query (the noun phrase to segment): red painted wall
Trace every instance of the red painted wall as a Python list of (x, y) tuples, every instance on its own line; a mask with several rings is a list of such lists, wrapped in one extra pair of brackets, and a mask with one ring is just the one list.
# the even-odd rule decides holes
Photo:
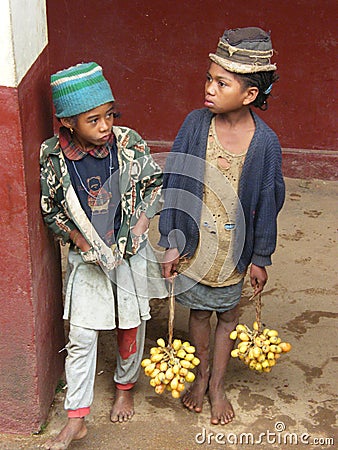
[(39, 163), (38, 156), (41, 142), (52, 134), (52, 117), (49, 94), (48, 58), (45, 52), (35, 63), (17, 89), (13, 88), (0, 88), (0, 115), (1, 119), (0, 132), (0, 188), (2, 195), (0, 225), (0, 271), (2, 275), (1, 291), (0, 342), (0, 431), (9, 432), (27, 432), (38, 431), (40, 426), (45, 420), (54, 395), (55, 386), (63, 370), (63, 356), (57, 353), (64, 345), (62, 314), (61, 283), (59, 251), (48, 234), (41, 217), (40, 206)]
[[(296, 152), (288, 150), (285, 158), (286, 174), (290, 176), (328, 178), (336, 177), (337, 145), (336, 137), (337, 121), (337, 106), (333, 95), (337, 90), (336, 75), (338, 66), (334, 51), (337, 37), (336, 24), (337, 2), (333, 0), (285, 0), (281, 1), (251, 0), (186, 0), (182, 2), (154, 0), (103, 0), (96, 2), (89, 0), (75, 0), (69, 1), (49, 0), (47, 4), (50, 42), (50, 67), (52, 72), (82, 61), (94, 60), (102, 65), (110, 81), (122, 113), (120, 122), (136, 129), (152, 144), (154, 149), (166, 149), (175, 136), (186, 114), (192, 109), (202, 107), (205, 73), (209, 64), (208, 53), (214, 51), (225, 27), (229, 28), (254, 25), (272, 31), (272, 38), (276, 53), (274, 60), (278, 66), (280, 81), (274, 88), (269, 110), (261, 115), (279, 135), (282, 147)], [(303, 154), (302, 149), (321, 151)]]

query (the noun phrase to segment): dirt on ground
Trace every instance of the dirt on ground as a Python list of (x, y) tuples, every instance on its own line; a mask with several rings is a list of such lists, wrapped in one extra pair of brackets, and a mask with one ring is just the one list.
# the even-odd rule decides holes
[[(263, 295), (262, 321), (267, 327), (277, 329), (284, 340), (292, 344), (291, 353), (283, 354), (271, 373), (260, 374), (251, 371), (237, 359), (231, 360), (225, 383), (227, 394), (233, 405), (236, 415), (232, 423), (225, 426), (210, 425), (210, 407), (206, 397), (201, 414), (193, 413), (184, 408), (179, 400), (172, 398), (169, 392), (157, 396), (149, 384), (149, 379), (142, 372), (135, 391), (136, 414), (129, 423), (114, 424), (108, 419), (113, 396), (113, 376), (116, 347), (114, 332), (102, 332), (100, 338), (95, 396), (90, 415), (87, 420), (88, 434), (83, 440), (71, 443), (69, 449), (94, 450), (146, 450), (151, 449), (168, 450), (175, 449), (184, 450), (228, 448), (232, 449), (257, 447), (283, 449), (296, 449), (335, 448), (336, 435), (337, 351), (337, 208), (338, 182), (311, 180), (287, 179), (286, 203), (279, 217), (278, 244), (272, 266), (268, 269), (269, 279)], [(56, 394), (45, 428), (40, 434), (32, 436), (0, 435), (0, 449), (36, 449), (51, 436), (56, 435), (67, 419), (62, 405), (66, 391), (62, 390)], [(145, 355), (149, 354), (150, 347), (155, 346), (157, 337), (166, 337), (168, 332), (168, 304), (166, 300), (152, 299), (152, 318), (148, 323)], [(251, 288), (246, 280), (241, 304), (241, 322), (251, 326), (255, 316), (254, 304), (250, 302)], [(188, 339), (188, 311), (176, 304), (174, 337)]]

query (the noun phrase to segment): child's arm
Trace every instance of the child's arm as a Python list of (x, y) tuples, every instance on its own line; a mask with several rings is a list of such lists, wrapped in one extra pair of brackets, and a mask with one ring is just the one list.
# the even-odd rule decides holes
[[(122, 136), (128, 143), (127, 148), (133, 149), (134, 153), (134, 162), (130, 162), (127, 164), (136, 164), (135, 172), (133, 166), (129, 169), (135, 182), (137, 183), (140, 194), (137, 200), (137, 207), (139, 211), (145, 213), (146, 218), (151, 219), (160, 209), (159, 204), (161, 197), (161, 193), (163, 177), (162, 169), (160, 167), (155, 161), (150, 153), (150, 149), (147, 144), (139, 134), (135, 130), (127, 129), (127, 128), (123, 130), (128, 134)], [(144, 227), (143, 219), (141, 219), (140, 228)], [(126, 161), (130, 158), (126, 153)], [(138, 175), (134, 179), (134, 172)]]
[(266, 154), (265, 165), (263, 171), (264, 175), (262, 187), (260, 194), (260, 199), (256, 209), (256, 213), (253, 254), (251, 259), (250, 278), (255, 294), (257, 294), (263, 290), (268, 278), (267, 272), (265, 267), (272, 264), (271, 256), (275, 250), (277, 238), (277, 216), (283, 205), (285, 197), (285, 185), (282, 172), (282, 165), (281, 150), (278, 138), (274, 135), (271, 141)]
[(146, 232), (149, 227), (150, 220), (146, 215), (144, 212), (142, 212), (137, 222), (133, 228), (132, 230), (134, 235), (136, 236), (140, 236)]
[(179, 260), (180, 255), (178, 249), (176, 248), (171, 248), (166, 250), (162, 264), (162, 276), (167, 279), (168, 278), (172, 277), (176, 271)]
[(40, 180), (41, 188), (41, 208), (44, 221), (56, 237), (64, 244), (68, 243), (71, 239), (75, 244), (79, 241), (79, 245), (82, 245), (81, 238), (83, 239), (83, 237), (77, 229), (74, 223), (67, 214), (64, 205), (65, 201), (61, 184), (55, 172), (46, 158), (41, 164)]
[(153, 159), (150, 154), (145, 156), (146, 160), (146, 163), (143, 168), (142, 173), (141, 183), (142, 187), (142, 202), (141, 209), (145, 214), (146, 218), (151, 219), (155, 214), (159, 212), (159, 204), (161, 197), (162, 184), (163, 176), (161, 168), (157, 165)]

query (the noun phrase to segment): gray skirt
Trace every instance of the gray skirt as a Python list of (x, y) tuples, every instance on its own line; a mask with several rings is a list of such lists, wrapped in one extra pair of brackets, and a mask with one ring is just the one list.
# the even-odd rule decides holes
[(238, 283), (233, 285), (222, 287), (212, 287), (199, 283), (192, 279), (181, 274), (175, 278), (175, 295), (176, 301), (182, 305), (191, 309), (213, 311), (220, 313), (233, 309), (240, 301), (244, 279)]

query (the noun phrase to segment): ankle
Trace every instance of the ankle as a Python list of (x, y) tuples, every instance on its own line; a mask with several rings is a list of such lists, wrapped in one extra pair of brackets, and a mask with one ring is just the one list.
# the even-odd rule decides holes
[(220, 379), (216, 379), (216, 380), (211, 377), (210, 376), (209, 385), (209, 390), (214, 391), (224, 390), (224, 378)]

